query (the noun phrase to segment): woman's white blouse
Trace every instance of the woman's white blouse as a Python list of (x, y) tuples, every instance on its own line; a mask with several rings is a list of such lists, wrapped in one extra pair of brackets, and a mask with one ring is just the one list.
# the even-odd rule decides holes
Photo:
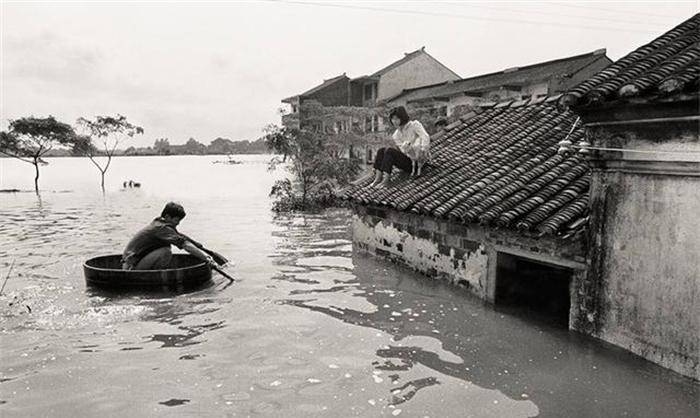
[(414, 154), (414, 150), (419, 150), (426, 153), (429, 149), (430, 143), (430, 137), (420, 122), (416, 120), (412, 120), (402, 127), (396, 129), (392, 136), (393, 139), (402, 152), (408, 155)]

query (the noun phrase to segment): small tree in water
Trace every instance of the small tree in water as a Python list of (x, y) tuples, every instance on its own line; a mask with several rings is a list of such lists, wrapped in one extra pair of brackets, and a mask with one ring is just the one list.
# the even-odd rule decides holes
[[(103, 191), (105, 190), (104, 183), (105, 175), (110, 165), (118, 145), (122, 142), (144, 132), (143, 128), (132, 124), (128, 122), (125, 116), (119, 115), (113, 116), (96, 116), (94, 120), (90, 120), (83, 118), (79, 118), (77, 123), (85, 133), (76, 144), (73, 150), (74, 154), (87, 156), (100, 172), (101, 176), (101, 187)], [(106, 161), (98, 159), (99, 156), (106, 157)]]
[(39, 166), (49, 164), (41, 158), (56, 147), (74, 146), (77, 140), (74, 130), (70, 125), (57, 121), (53, 116), (42, 118), (27, 117), (10, 121), (8, 131), (0, 133), (0, 153), (34, 165), (35, 169), (35, 192), (39, 192), (38, 182), (40, 173)]
[(359, 165), (356, 159), (343, 157), (345, 144), (339, 138), (324, 135), (310, 130), (281, 127), (270, 125), (265, 130), (264, 139), (268, 148), (283, 156), (282, 158), (276, 157), (271, 161), (270, 168), (275, 169), (277, 165), (289, 160), (287, 168), (294, 178), (277, 181), (272, 188), (270, 195), (276, 199), (273, 205), (273, 210), (278, 212), (314, 210), (335, 205), (334, 191), (338, 186), (346, 184), (355, 177), (359, 170)]

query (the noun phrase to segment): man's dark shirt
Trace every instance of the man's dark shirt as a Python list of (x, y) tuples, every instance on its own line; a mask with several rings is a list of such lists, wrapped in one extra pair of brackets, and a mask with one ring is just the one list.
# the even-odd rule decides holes
[(149, 225), (141, 230), (130, 240), (125, 249), (122, 256), (122, 261), (125, 265), (133, 267), (148, 253), (159, 248), (166, 247), (173, 245), (179, 248), (183, 247), (187, 239), (179, 234), (173, 225), (169, 224), (163, 218), (159, 217), (153, 220)]

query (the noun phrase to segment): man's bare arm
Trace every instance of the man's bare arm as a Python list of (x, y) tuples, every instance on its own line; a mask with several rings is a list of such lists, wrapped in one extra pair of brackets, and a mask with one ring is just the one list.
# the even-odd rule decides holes
[(182, 249), (195, 256), (201, 259), (209, 264), (215, 264), (215, 263), (212, 257), (205, 253), (188, 241), (186, 241), (182, 247)]

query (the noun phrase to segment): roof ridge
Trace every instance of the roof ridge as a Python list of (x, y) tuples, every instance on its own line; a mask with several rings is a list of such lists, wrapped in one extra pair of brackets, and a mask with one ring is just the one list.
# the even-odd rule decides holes
[(454, 83), (458, 83), (463, 81), (472, 80), (479, 78), (501, 74), (509, 70), (518, 69), (515, 71), (520, 71), (525, 69), (529, 69), (552, 64), (565, 61), (583, 58), (589, 56), (594, 56), (598, 55), (604, 57), (606, 52), (600, 53), (596, 53), (601, 50), (607, 50), (604, 48), (587, 53), (573, 56), (566, 57), (530, 64), (524, 66), (510, 67), (502, 70), (489, 73), (481, 74), (476, 76), (464, 78), (454, 81)]
[(530, 106), (546, 103), (551, 103), (557, 101), (564, 94), (560, 93), (531, 98), (521, 99), (505, 99), (497, 101), (491, 101), (475, 104), (475, 106), (483, 109), (490, 108), (501, 108), (508, 107), (512, 108)]
[(417, 56), (422, 52), (428, 54), (425, 52), (425, 48), (424, 46), (416, 50), (408, 53), (404, 53), (403, 57), (395, 61), (371, 74), (370, 77), (380, 75), (389, 70), (397, 66), (402, 63), (409, 61)]

